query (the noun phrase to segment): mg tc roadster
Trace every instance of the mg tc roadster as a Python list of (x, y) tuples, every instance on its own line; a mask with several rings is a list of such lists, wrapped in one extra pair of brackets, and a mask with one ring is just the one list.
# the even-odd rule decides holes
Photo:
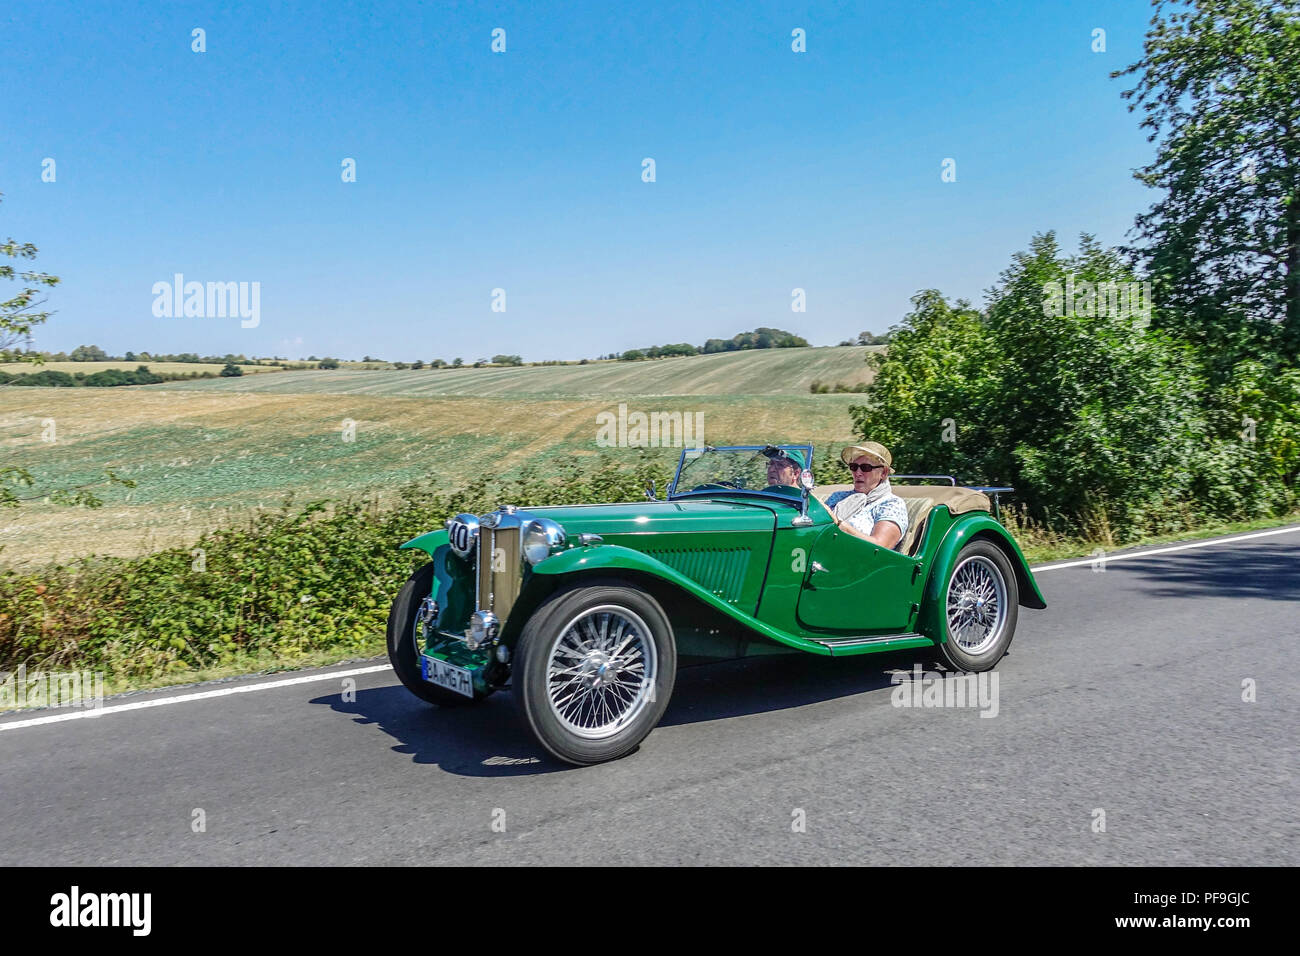
[(387, 629), (388, 656), (399, 679), (417, 697), (440, 706), (469, 705), (510, 686), (523, 719), (543, 748), (559, 760), (582, 765), (615, 759), (636, 748), (657, 724), (669, 702), (679, 664), (764, 654), (798, 652), (833, 657), (928, 647), (959, 671), (987, 671), (1005, 654), (1015, 631), (1018, 608), (1047, 606), (1018, 547), (990, 509), (990, 494), (1011, 489), (961, 487), (948, 476), (907, 476), (927, 484), (893, 486), (909, 512), (906, 533), (893, 551), (840, 529), (824, 501), (852, 485), (816, 485), (806, 468), (795, 485), (769, 484), (767, 464), (773, 454), (812, 462), (812, 445), (706, 447), (684, 450), (664, 500), (651, 486), (638, 502), (529, 508), (506, 504), (483, 515), (461, 514), (400, 546), (428, 554), (394, 600)]

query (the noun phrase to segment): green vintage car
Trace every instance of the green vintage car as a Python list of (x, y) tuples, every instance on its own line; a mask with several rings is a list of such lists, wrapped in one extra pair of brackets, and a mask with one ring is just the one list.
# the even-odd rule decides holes
[(525, 508), (507, 504), (485, 515), (462, 514), (400, 546), (425, 552), (430, 559), (412, 575), (393, 603), (387, 637), (390, 660), (401, 682), (419, 698), (439, 705), (468, 705), (510, 685), (525, 722), (548, 753), (572, 764), (590, 764), (617, 758), (634, 749), (658, 723), (669, 701), (679, 664), (763, 654), (799, 652), (834, 657), (913, 648), (934, 648), (955, 670), (980, 671), (992, 668), (1008, 649), (1020, 607), (1047, 606), (1016, 543), (990, 510), (989, 492), (1010, 490), (959, 487), (950, 477), (894, 489), (906, 502), (910, 528), (893, 552), (837, 528), (824, 503), (828, 495), (852, 485), (816, 486), (805, 469), (797, 486), (768, 484), (769, 457), (795, 452), (811, 463), (812, 445), (754, 445), (685, 449), (664, 501), (647, 488), (647, 500), (632, 503)]

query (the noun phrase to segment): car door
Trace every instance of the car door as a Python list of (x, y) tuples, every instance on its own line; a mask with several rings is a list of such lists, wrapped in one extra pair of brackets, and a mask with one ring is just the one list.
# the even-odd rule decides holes
[(856, 633), (903, 631), (912, 626), (915, 583), (919, 561), (843, 531), (831, 524), (814, 542), (797, 607), (798, 620), (806, 628)]

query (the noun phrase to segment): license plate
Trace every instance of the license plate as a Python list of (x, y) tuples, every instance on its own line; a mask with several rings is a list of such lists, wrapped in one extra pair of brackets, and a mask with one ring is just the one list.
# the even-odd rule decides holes
[(468, 670), (428, 656), (421, 655), (423, 680), (435, 685), (472, 698), (474, 694), (472, 673)]

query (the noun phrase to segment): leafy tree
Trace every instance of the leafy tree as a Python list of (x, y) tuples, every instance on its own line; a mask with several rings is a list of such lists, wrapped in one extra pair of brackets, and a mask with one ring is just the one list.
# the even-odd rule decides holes
[[(41, 359), (38, 354), (13, 348), (17, 343), (30, 340), (32, 329), (45, 322), (52, 313), (39, 310), (46, 300), (40, 297), (43, 288), (52, 288), (60, 282), (59, 277), (32, 271), (18, 272), (10, 262), (0, 261), (0, 279), (19, 280), (25, 285), (15, 296), (0, 302), (0, 361), (38, 363)], [(0, 243), (0, 252), (8, 259), (34, 260), (38, 251), (36, 246), (30, 243), (21, 243), (9, 238)]]
[(226, 364), (219, 373), (221, 377), (238, 377), (244, 374), (243, 368), (231, 362)]
[(319, 360), (318, 364), (318, 368), (323, 369), (338, 369), (340, 364), (338, 359), (325, 357)]
[(1135, 224), (1145, 246), (1134, 251), (1153, 279), (1162, 322), (1180, 335), (1215, 350), (1214, 367), (1219, 376), (1236, 360), (1264, 344), (1294, 356), (1300, 348), (1300, 4), (1295, 0), (1157, 0), (1142, 59), (1114, 76), (1137, 75), (1136, 84), (1122, 95), (1145, 113), (1142, 125), (1159, 144), (1155, 160), (1134, 174), (1145, 184), (1163, 190), (1163, 196)]
[(110, 360), (108, 354), (101, 348), (95, 345), (80, 345), (70, 353), (69, 360), (79, 362), (96, 362)]
[(878, 370), (864, 404), (850, 410), (861, 436), (890, 446), (901, 471), (953, 473), (963, 480), (1012, 484), (1037, 518), (1066, 530), (1103, 520), (1120, 539), (1144, 531), (1177, 530), (1184, 518), (1177, 504), (1196, 493), (1195, 477), (1207, 464), (1205, 413), (1201, 404), (1202, 382), (1189, 349), (1165, 333), (1110, 309), (1067, 309), (1062, 316), (1043, 306), (1050, 282), (1136, 282), (1115, 250), (1104, 250), (1085, 235), (1077, 256), (1062, 256), (1052, 232), (1033, 237), (1028, 251), (1014, 255), (982, 313), (959, 301), (951, 304), (934, 290), (919, 293), (886, 352), (872, 353), (867, 360)]
[(740, 333), (733, 337), (727, 350), (761, 348), (809, 347), (809, 343), (801, 337), (784, 330), (767, 327), (760, 327), (752, 331)]
[(518, 355), (494, 355), (491, 362), (498, 365), (521, 366), (523, 363), (522, 357)]

